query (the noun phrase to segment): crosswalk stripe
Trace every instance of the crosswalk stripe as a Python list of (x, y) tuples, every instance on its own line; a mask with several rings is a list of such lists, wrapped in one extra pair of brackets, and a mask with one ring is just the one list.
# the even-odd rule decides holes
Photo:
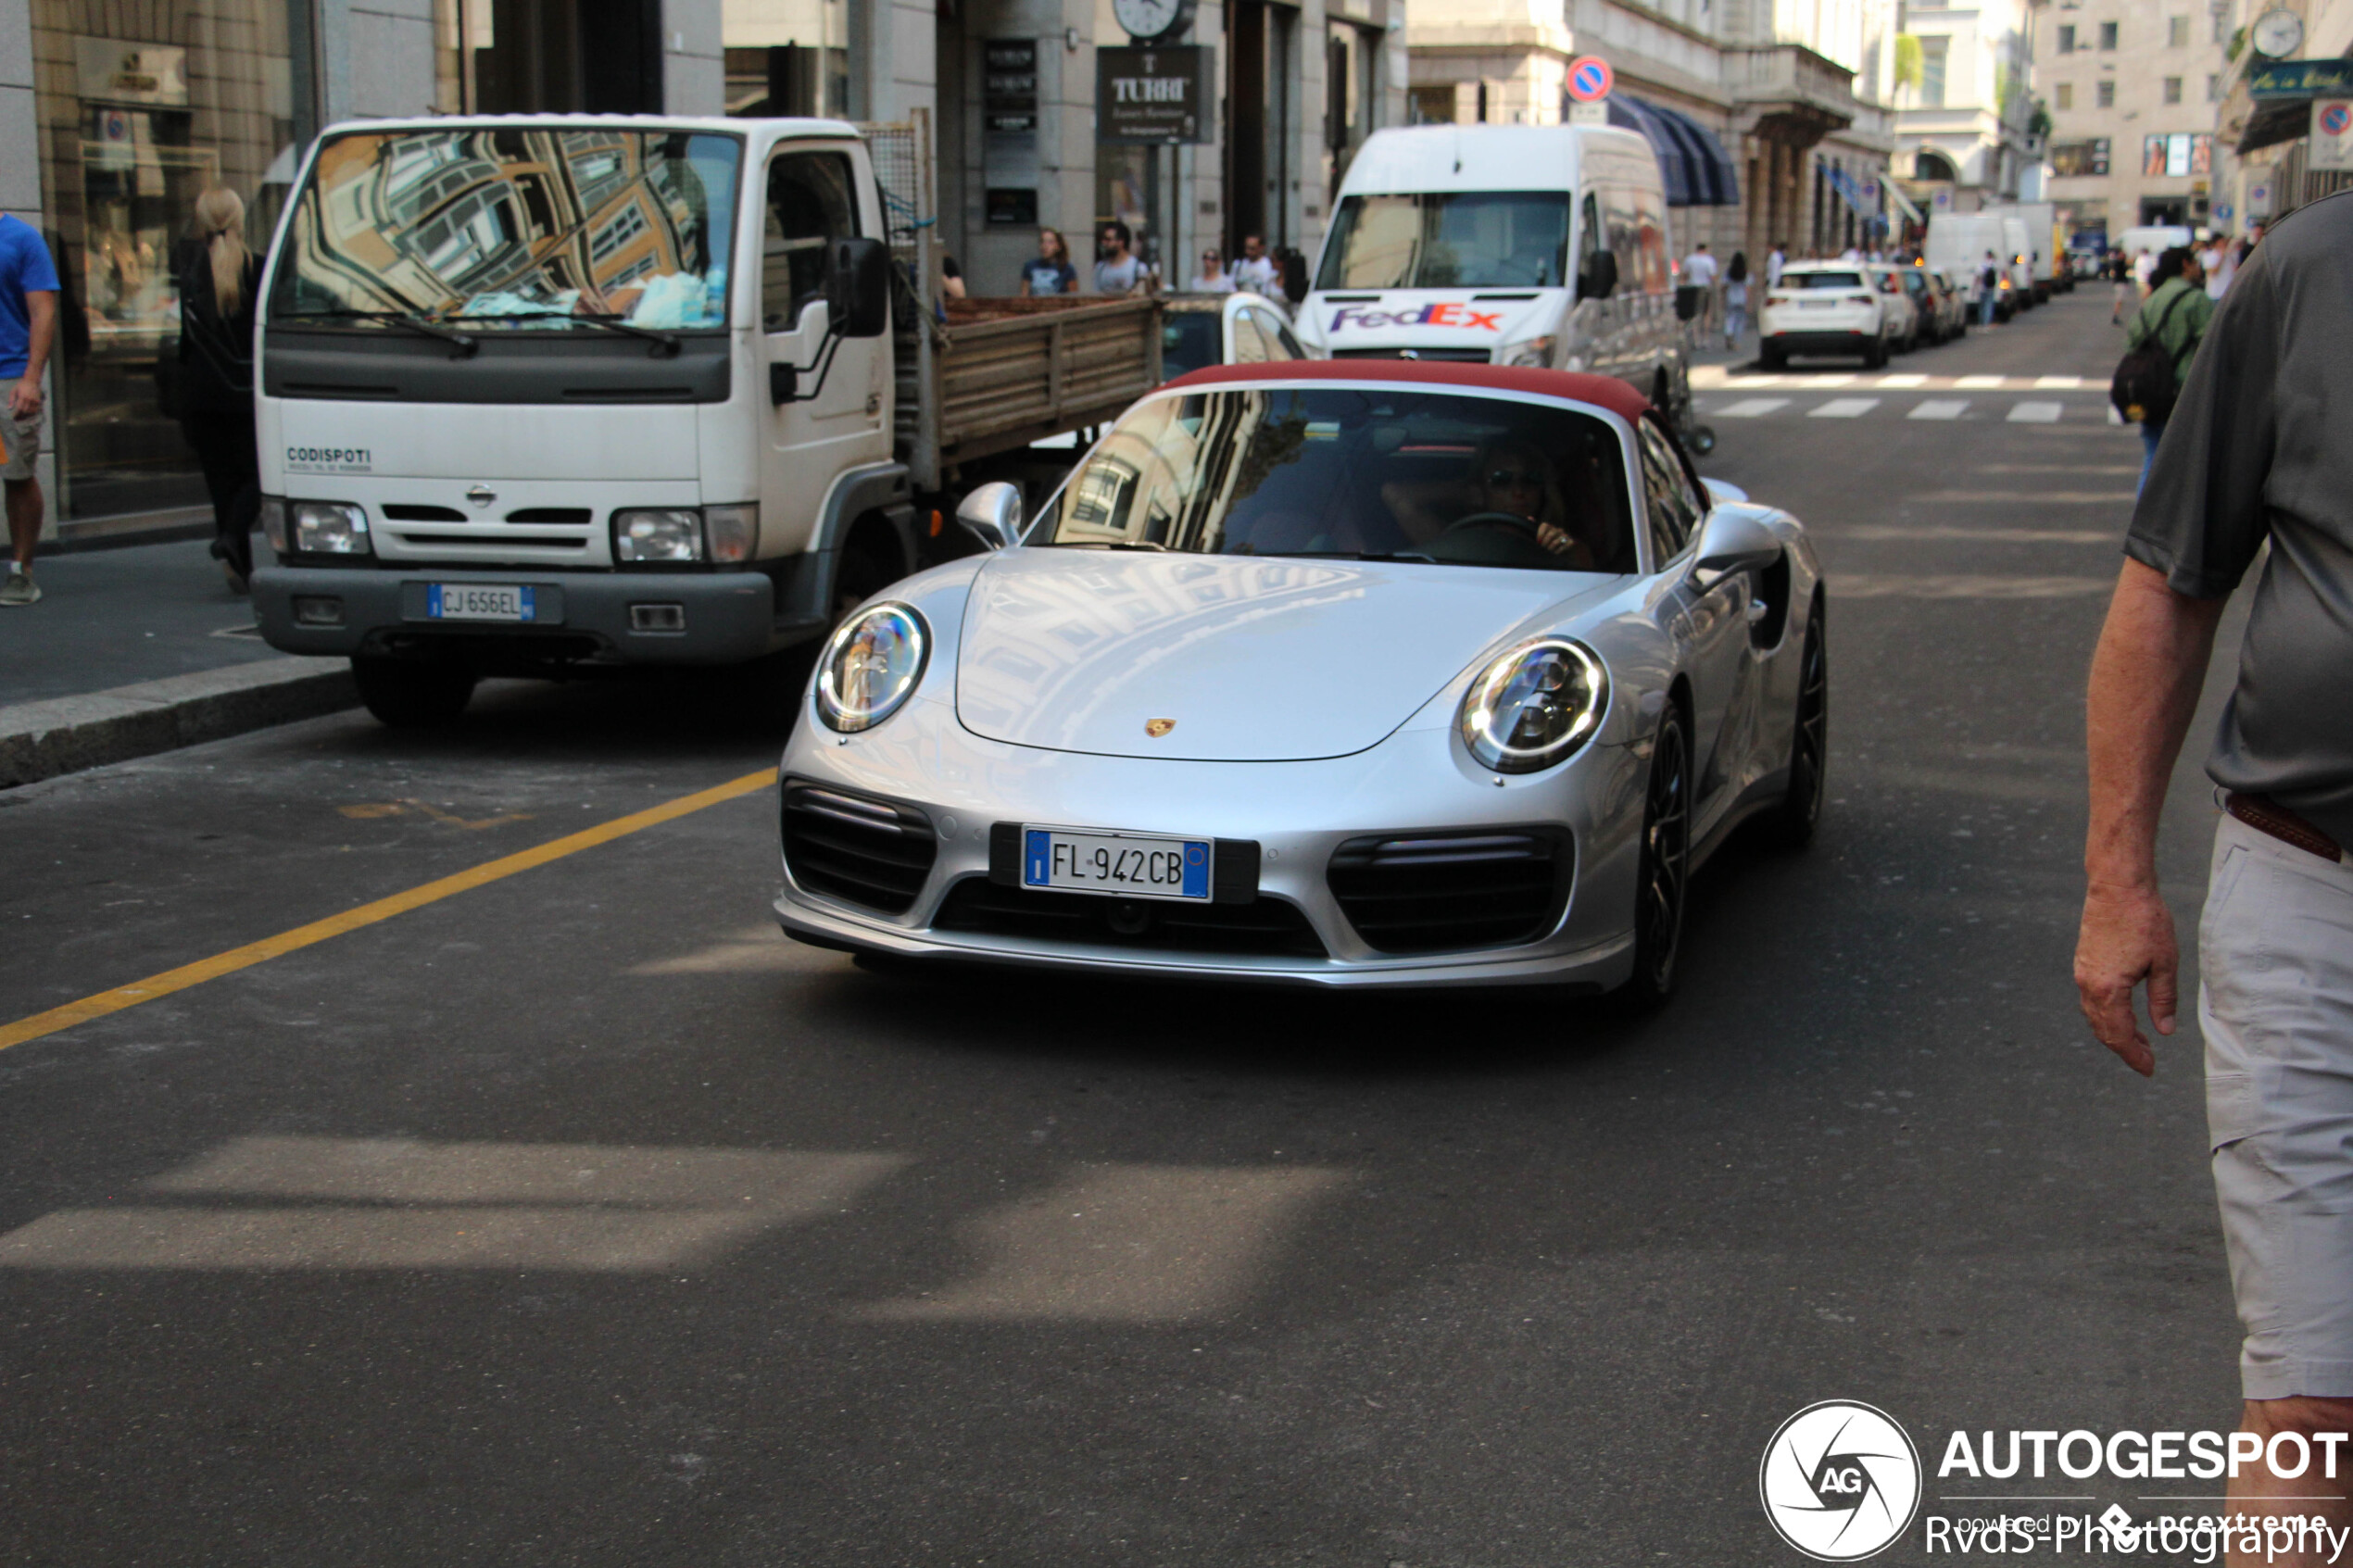
[(1755, 418), (1768, 414), (1788, 406), (1790, 399), (1767, 397), (1743, 399), (1716, 411), (1718, 418)]
[(1847, 373), (1808, 376), (1806, 383), (1808, 387), (1822, 388), (1836, 388), (1851, 384), (1857, 379), (1855, 375)]
[(2004, 378), (1998, 375), (1970, 375), (1958, 378), (1953, 384), (1956, 390), (2000, 390)]
[(1906, 417), (1915, 420), (1957, 420), (1969, 406), (1969, 399), (1928, 399), (1919, 403)]
[(1781, 385), (1788, 378), (1779, 375), (1768, 374), (1728, 378), (1723, 383), (1727, 389), (1737, 390), (1755, 389)]
[(1926, 374), (1901, 373), (1880, 376), (1873, 384), (1881, 388), (1896, 389), (1910, 389), (1924, 386), (1929, 379)]
[(1831, 400), (1810, 410), (1808, 417), (1817, 418), (1849, 419), (1859, 417), (1879, 406), (1881, 399), (1872, 397), (1848, 397)]
[(2069, 375), (2047, 375), (2037, 377), (2033, 383), (2034, 390), (2080, 390), (2083, 383), (2083, 377)]
[(2014, 404), (2007, 417), (2008, 422), (2057, 422), (2064, 414), (2065, 405), (2057, 402), (2024, 400)]

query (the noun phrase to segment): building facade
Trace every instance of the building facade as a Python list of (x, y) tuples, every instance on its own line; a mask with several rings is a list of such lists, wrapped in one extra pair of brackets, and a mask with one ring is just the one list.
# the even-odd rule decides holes
[(1678, 250), (1705, 242), (1721, 257), (1743, 249), (1758, 261), (1777, 240), (1796, 252), (1875, 244), (1888, 219), (1880, 195), (1888, 170), (1894, 127), (1881, 97), (1891, 75), (1894, 37), (1893, 0), (1667, 0), (1657, 8), (1623, 0), (1418, 0), (1407, 28), (1415, 119), (1427, 122), (1554, 124), (1567, 119), (1566, 79), (1569, 61), (1587, 53), (1608, 60), (1616, 76), (1612, 121), (1689, 144), (1697, 132), (1729, 177), (1669, 194)]
[(1895, 92), (1896, 164), (1906, 193), (1931, 220), (1940, 211), (1965, 212), (2021, 198), (2039, 199), (2041, 147), (2034, 117), (2034, 40), (2038, 11), (2028, 0), (1984, 0), (1959, 5), (1907, 0), (1902, 20), (1908, 77)]
[[(219, 183), (245, 197), (251, 244), (267, 243), (307, 145), (321, 125), (351, 118), (477, 112), (661, 112), (693, 115), (812, 114), (926, 127), (935, 147), (928, 190), (893, 190), (896, 201), (924, 204), (975, 294), (1012, 294), (1042, 225), (1063, 230), (1085, 279), (1101, 221), (1127, 222), (1143, 255), (1180, 286), (1212, 246), (1230, 255), (1245, 232), (1313, 254), (1347, 159), (1374, 130), (1405, 119), (1407, 75), (1402, 0), (1200, 0), (1140, 58), (1109, 0), (0, 0), (0, 207), (44, 232), (67, 293), (50, 379), (51, 437), (43, 470), (52, 516), (82, 530), (201, 512), (202, 479), (166, 406), (178, 338), (171, 255), (187, 239), (195, 196)], [(1099, 130), (1098, 94), (1114, 74), (1146, 69), (1187, 74), (1198, 121), (1174, 139), (1121, 138)]]
[[(2353, 99), (2353, 6), (2313, 0), (2234, 0), (2222, 95), (2217, 117), (2218, 206), (2215, 227), (2240, 233), (2254, 222), (2268, 221), (2353, 184), (2353, 169), (2344, 168), (2343, 134), (2316, 157), (2314, 115), (2324, 103)], [(2275, 11), (2293, 19), (2293, 45), (2276, 57), (2264, 53), (2264, 45), (2280, 46)]]
[(2224, 92), (2226, 52), (2233, 25), (2231, 8), (2194, 0), (2070, 0), (2047, 15), (2035, 38), (2036, 88), (2050, 119), (2048, 197), (2079, 242), (2143, 224), (2208, 225), (2219, 198), (2216, 118)]

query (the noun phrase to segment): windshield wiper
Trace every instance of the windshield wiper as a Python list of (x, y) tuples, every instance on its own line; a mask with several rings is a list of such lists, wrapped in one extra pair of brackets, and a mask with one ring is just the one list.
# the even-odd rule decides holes
[(479, 343), (472, 335), (440, 326), (411, 312), (382, 310), (362, 310), (341, 307), (287, 312), (287, 319), (300, 320), (320, 319), (371, 321), (395, 326), (449, 343), (459, 349), (460, 357), (471, 357), (479, 351)]
[(681, 342), (673, 332), (632, 325), (615, 316), (547, 310), (543, 311), (502, 312), (450, 317), (456, 320), (557, 320), (586, 325), (646, 340), (659, 345), (665, 358), (675, 358), (681, 351)]

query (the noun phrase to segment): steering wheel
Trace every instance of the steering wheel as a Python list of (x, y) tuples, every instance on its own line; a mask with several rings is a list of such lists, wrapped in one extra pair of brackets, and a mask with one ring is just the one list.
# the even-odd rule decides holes
[(1448, 534), (1478, 529), (1508, 529), (1541, 546), (1542, 542), (1537, 525), (1525, 518), (1508, 512), (1490, 510), (1469, 514), (1448, 526), (1443, 532)]

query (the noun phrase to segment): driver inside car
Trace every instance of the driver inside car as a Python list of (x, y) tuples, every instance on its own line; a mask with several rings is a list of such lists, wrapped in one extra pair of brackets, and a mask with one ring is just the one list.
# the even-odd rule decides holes
[(1439, 486), (1391, 483), (1382, 486), (1383, 497), (1405, 532), (1418, 543), (1427, 543), (1453, 528), (1487, 526), (1517, 529), (1575, 570), (1595, 570), (1592, 549), (1561, 525), (1562, 501), (1554, 465), (1529, 443), (1515, 436), (1501, 436), (1482, 444), (1469, 470), (1467, 485), (1453, 483)]

